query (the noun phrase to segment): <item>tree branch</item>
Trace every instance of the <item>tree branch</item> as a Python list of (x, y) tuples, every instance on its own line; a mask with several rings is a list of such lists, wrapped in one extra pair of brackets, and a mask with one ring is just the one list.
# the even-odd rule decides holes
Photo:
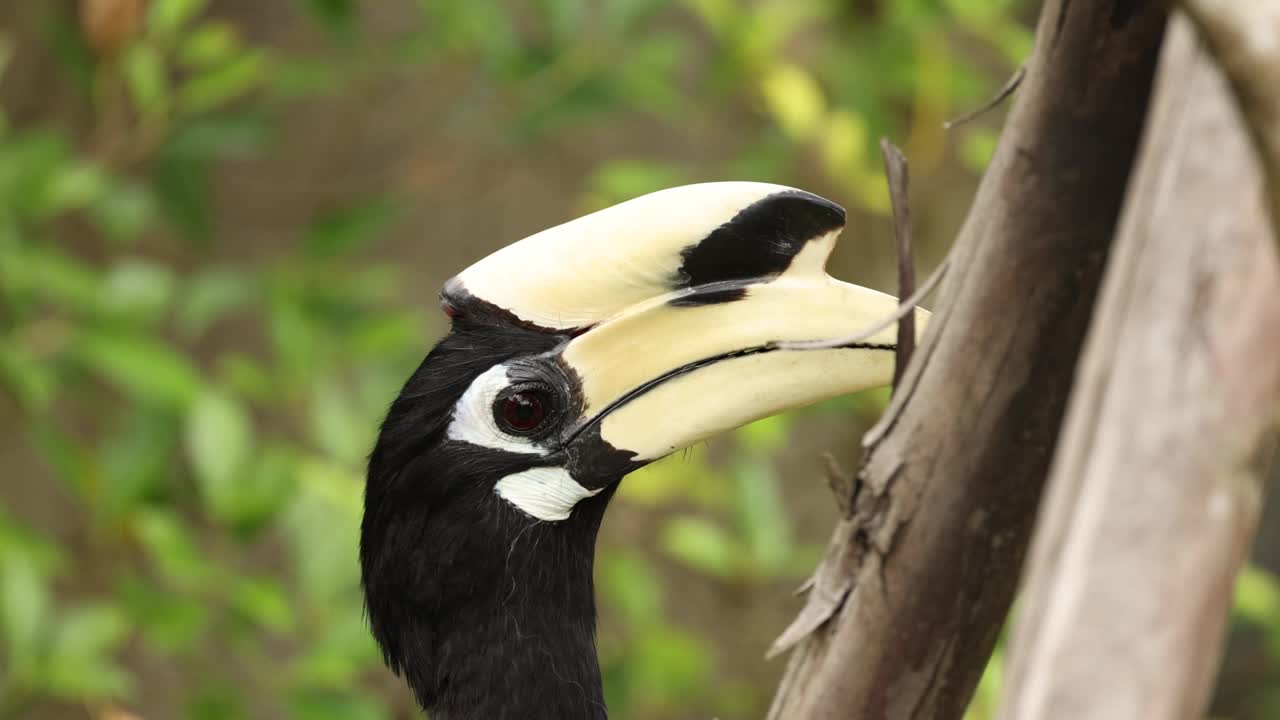
[[(880, 143), (885, 165), (892, 205), (898, 264), (898, 298), (909, 298), (915, 294), (915, 279), (909, 194), (909, 170), (907, 161), (901, 150), (895, 146), (886, 138), (882, 138)], [(914, 312), (905, 312), (898, 321), (893, 387), (896, 390), (915, 350), (916, 330)]]
[(1183, 0), (1181, 4), (1194, 22), (1232, 84), (1246, 123), (1259, 149), (1270, 184), (1270, 200), (1273, 222), (1280, 226), (1280, 92), (1276, 92), (1280, 85), (1280, 0)]
[(1105, 0), (1048, 0), (1040, 20), (1036, 49), (994, 158), (956, 243), (944, 294), (927, 333), (882, 422), (865, 442), (870, 446), (853, 490), (848, 517), (839, 524), (810, 586), (807, 605), (779, 643), (798, 645), (769, 716), (778, 720), (838, 718), (958, 718), (963, 714), (1010, 605), (1078, 356), (1138, 143), (1165, 19), (1164, 4)]
[(1262, 505), (1263, 478), (1275, 444), (1280, 391), (1280, 264), (1274, 252), (1261, 167), (1222, 77), (1198, 44), (1188, 22), (1179, 16), (1171, 26), (1150, 127), (1077, 382), (1033, 550), (1028, 583), (1014, 636), (1002, 718), (1021, 720), (1096, 718), (1201, 719), (1213, 682), (1236, 572), (1245, 560)]

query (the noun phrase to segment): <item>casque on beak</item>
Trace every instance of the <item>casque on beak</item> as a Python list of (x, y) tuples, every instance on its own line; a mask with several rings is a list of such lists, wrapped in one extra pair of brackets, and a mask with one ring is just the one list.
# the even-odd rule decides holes
[[(571, 458), (575, 444), (600, 443), (628, 458), (626, 471), (732, 428), (778, 412), (891, 382), (897, 329), (893, 326), (851, 347), (804, 350), (779, 348), (779, 343), (841, 338), (894, 312), (898, 301), (892, 296), (830, 278), (824, 268), (846, 219), (842, 208), (820, 197), (790, 188), (759, 183), (731, 182), (687, 186), (653, 193), (553, 228), (507, 247), (473, 265), (448, 284), (443, 295), (479, 299), (512, 322), (568, 338), (550, 354), (580, 386), (576, 421), (561, 439)], [(917, 326), (921, 333), (928, 313), (917, 309)]]

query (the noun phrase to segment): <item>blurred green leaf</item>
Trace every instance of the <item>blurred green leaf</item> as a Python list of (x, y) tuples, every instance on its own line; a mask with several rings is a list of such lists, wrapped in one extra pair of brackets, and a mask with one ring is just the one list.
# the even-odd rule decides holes
[(0, 277), (9, 292), (32, 296), (36, 299), (55, 302), (79, 312), (90, 313), (98, 309), (98, 295), (100, 291), (100, 279), (88, 265), (63, 253), (55, 248), (32, 248), (15, 254), (13, 261), (0, 264)]
[(143, 42), (131, 45), (124, 56), (123, 67), (125, 76), (132, 99), (139, 111), (145, 115), (161, 115), (169, 109), (169, 88), (167, 72), (161, 51), (152, 44)]
[(70, 155), (70, 148), (65, 134), (51, 129), (23, 131), (0, 146), (0, 206), (8, 205), (20, 216), (40, 218), (58, 209), (55, 185), (75, 164)]
[(295, 491), (299, 461), (293, 449), (278, 445), (270, 445), (258, 454), (253, 464), (250, 480), (242, 485), (237, 504), (237, 527), (244, 533), (253, 533), (272, 520), (283, 510)]
[(261, 578), (249, 578), (238, 581), (231, 596), (231, 602), (234, 609), (251, 622), (271, 632), (278, 634), (289, 632), (295, 626), (295, 617), (289, 600), (283, 588), (277, 583), (269, 579)]
[(219, 376), (225, 386), (242, 396), (255, 401), (270, 402), (272, 398), (278, 397), (278, 387), (262, 364), (256, 359), (243, 353), (231, 352), (220, 355), (218, 359)]
[(848, 397), (855, 410), (868, 420), (872, 420), (881, 416), (887, 407), (891, 398), (891, 390), (887, 387), (882, 387), (860, 392)]
[(186, 595), (167, 591), (150, 582), (126, 575), (121, 581), (117, 594), (120, 604), (133, 624), (137, 626), (148, 643), (157, 651), (163, 653), (174, 653), (184, 651), (199, 651), (210, 623), (209, 612), (199, 599)]
[(1242, 569), (1236, 579), (1234, 599), (1234, 611), (1238, 616), (1264, 627), (1280, 627), (1280, 582), (1264, 569), (1250, 565)]
[(650, 506), (657, 506), (679, 500), (692, 500), (705, 507), (716, 508), (726, 507), (731, 499), (729, 479), (724, 472), (706, 462), (705, 453), (698, 448), (693, 448), (683, 452), (669, 456), (647, 466), (629, 475), (618, 491), (618, 498), (626, 502)]
[(357, 550), (362, 509), (363, 476), (359, 470), (345, 468), (333, 463), (312, 459), (301, 462), (298, 468), (298, 489), (287, 509), (286, 518), (294, 564), (302, 590), (310, 602), (322, 606), (354, 591), (358, 582), (358, 566)]
[(168, 309), (172, 301), (176, 285), (172, 271), (166, 266), (144, 259), (126, 257), (116, 262), (107, 272), (103, 279), (100, 302), (111, 313), (141, 322), (152, 322), (159, 319)]
[(963, 134), (959, 150), (960, 157), (966, 167), (973, 172), (978, 173), (984, 172), (995, 152), (998, 138), (995, 132), (982, 128), (974, 128)]
[(185, 301), (180, 304), (176, 319), (177, 328), (188, 338), (194, 338), (202, 335), (215, 323), (227, 314), (247, 304), (254, 296), (255, 288), (251, 278), (240, 272), (223, 268), (213, 268), (201, 272), (191, 278), (187, 285)]
[(126, 696), (132, 686), (132, 678), (110, 655), (123, 644), (129, 631), (128, 619), (118, 608), (103, 603), (71, 609), (57, 621), (49, 648), (49, 655), (42, 669), (40, 682), (55, 694), (66, 698), (91, 699)]
[(187, 419), (186, 432), (186, 445), (206, 506), (212, 515), (222, 521), (234, 523), (242, 518), (241, 491), (248, 483), (247, 463), (253, 448), (253, 426), (247, 410), (233, 397), (221, 390), (209, 389), (200, 394), (192, 405)]
[(674, 517), (666, 522), (660, 533), (660, 545), (666, 553), (693, 569), (722, 579), (732, 577), (738, 570), (743, 551), (726, 531), (719, 526), (705, 519), (695, 516), (682, 515)]
[(193, 68), (204, 69), (226, 62), (241, 48), (241, 41), (235, 25), (224, 21), (210, 21), (202, 23), (183, 40), (178, 52), (178, 58), (185, 65)]
[(214, 569), (201, 553), (196, 543), (179, 517), (171, 512), (160, 510), (139, 511), (134, 517), (132, 528), (151, 565), (167, 583), (185, 592), (191, 592), (204, 586), (214, 575)]
[(658, 710), (674, 711), (687, 704), (687, 700), (711, 680), (712, 660), (706, 647), (692, 634), (670, 627), (661, 627), (637, 636), (635, 644), (628, 650), (633, 654), (631, 684), (644, 690), (645, 705)]
[(105, 172), (95, 164), (83, 163), (71, 163), (52, 173), (38, 207), (41, 215), (49, 216), (68, 211), (81, 209), (98, 201), (108, 190), (108, 178)]
[(201, 391), (203, 383), (198, 372), (188, 359), (170, 346), (144, 336), (122, 333), (88, 332), (76, 340), (73, 352), (83, 364), (127, 394), (140, 400), (178, 408), (185, 407), (194, 401)]
[(843, 176), (852, 170), (866, 165), (870, 132), (866, 121), (862, 116), (845, 109), (838, 109), (829, 114), (825, 125), (821, 130), (821, 145), (823, 161), (828, 173), (837, 177)]
[(785, 447), (788, 441), (792, 420), (792, 415), (781, 414), (761, 419), (739, 428), (735, 433), (740, 443), (748, 450), (758, 454), (770, 454), (777, 453)]
[(177, 93), (179, 106), (185, 111), (194, 114), (207, 112), (243, 96), (262, 82), (268, 66), (266, 53), (261, 51), (247, 51), (236, 55), (226, 62), (198, 73), (179, 86)]
[(381, 655), (361, 615), (358, 601), (347, 605), (339, 605), (322, 628), (321, 633), (295, 662), (290, 673), (293, 682), (301, 686), (349, 689), (359, 689), (358, 680), (368, 670), (381, 665)]
[(176, 33), (199, 14), (208, 5), (208, 0), (151, 0), (149, 7), (148, 24), (150, 30), (161, 35), (171, 35)]
[(779, 487), (779, 481), (767, 458), (747, 452), (736, 466), (734, 474), (737, 489), (735, 506), (737, 523), (743, 535), (747, 551), (755, 566), (769, 574), (779, 573), (784, 569), (791, 556), (792, 547), (790, 526)]
[(292, 694), (289, 699), (290, 719), (295, 720), (389, 720), (390, 716), (386, 708), (375, 699), (357, 694), (345, 694), (326, 689), (302, 689)]
[(273, 296), (268, 319), (269, 337), (278, 361), (289, 377), (299, 385), (304, 385), (310, 381), (316, 365), (314, 361), (319, 353), (317, 347), (321, 330), (316, 328), (296, 297), (286, 290), (277, 289)]
[(412, 310), (397, 312), (388, 312), (367, 319), (351, 329), (346, 347), (354, 355), (382, 360), (393, 361), (408, 353), (414, 355), (411, 361), (418, 362), (417, 351), (427, 343), (423, 319), (419, 312)]
[(47, 579), (32, 557), (16, 548), (0, 547), (0, 628), (4, 642), (4, 657), (14, 673), (25, 676), (32, 672), (37, 662), (42, 636), (46, 633), (50, 604)]
[(54, 400), (58, 390), (58, 379), (53, 367), (47, 362), (43, 362), (25, 348), (14, 342), (0, 342), (0, 384), (11, 390), (27, 411), (38, 412), (45, 412)]
[(342, 255), (366, 248), (370, 243), (376, 240), (397, 217), (400, 209), (398, 203), (387, 197), (373, 197), (328, 210), (315, 217), (309, 224), (303, 237), (303, 248), (311, 257), (326, 258)]
[(168, 220), (190, 239), (198, 241), (207, 241), (213, 236), (213, 222), (208, 200), (210, 164), (208, 158), (199, 155), (171, 153), (162, 151), (153, 168), (152, 184), (156, 189), (160, 208)]
[(824, 94), (811, 74), (799, 66), (783, 64), (770, 69), (762, 82), (762, 93), (770, 110), (785, 133), (796, 139), (808, 139), (817, 131), (827, 111)]
[(718, 36), (723, 36), (730, 32), (736, 22), (737, 12), (733, 0), (685, 0), (685, 2), (714, 34)]
[(59, 477), (79, 499), (85, 500), (94, 496), (92, 490), (96, 483), (98, 474), (95, 460), (89, 448), (83, 446), (47, 418), (39, 418), (29, 429), (36, 444)]
[(311, 410), (308, 414), (312, 439), (320, 448), (333, 457), (358, 466), (367, 455), (375, 439), (367, 418), (356, 413), (351, 402), (337, 382), (322, 380), (313, 384)]
[(108, 187), (103, 195), (90, 208), (92, 218), (102, 232), (112, 239), (121, 242), (133, 241), (146, 230), (154, 220), (156, 212), (155, 199), (149, 188), (130, 182), (117, 180)]
[(589, 180), (591, 188), (587, 210), (595, 210), (664, 188), (682, 184), (685, 180), (684, 170), (676, 165), (637, 160), (614, 160), (600, 166)]
[(623, 614), (629, 627), (639, 629), (662, 623), (662, 585), (644, 555), (633, 550), (618, 548), (600, 551), (597, 576), (601, 594), (610, 608)]
[(119, 516), (136, 510), (143, 502), (155, 499), (173, 472), (173, 454), (180, 437), (172, 413), (139, 406), (127, 406), (120, 409), (98, 452), (105, 486), (100, 493), (94, 509), (112, 516)]

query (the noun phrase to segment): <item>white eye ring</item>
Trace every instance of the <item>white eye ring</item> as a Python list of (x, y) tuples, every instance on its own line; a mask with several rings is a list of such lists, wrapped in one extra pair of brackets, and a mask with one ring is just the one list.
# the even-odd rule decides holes
[(499, 364), (479, 375), (465, 391), (454, 407), (452, 420), (445, 435), (451, 440), (465, 442), (482, 447), (510, 452), (545, 456), (549, 451), (528, 438), (503, 432), (497, 425), (492, 408), (499, 393), (512, 385), (505, 364)]

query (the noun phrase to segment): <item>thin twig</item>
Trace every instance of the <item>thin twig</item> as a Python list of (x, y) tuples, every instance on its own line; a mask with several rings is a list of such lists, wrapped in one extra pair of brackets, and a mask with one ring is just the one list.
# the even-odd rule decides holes
[(1026, 74), (1026, 68), (1024, 64), (1011, 76), (997, 93), (985, 103), (977, 108), (954, 119), (944, 122), (943, 126), (944, 130), (950, 130), (973, 121), (996, 107), (1013, 94), (1021, 84)]
[(925, 282), (912, 296), (901, 302), (895, 311), (878, 321), (846, 336), (824, 340), (785, 341), (776, 344), (778, 350), (817, 350), (838, 348), (857, 344), (865, 341), (892, 325), (915, 309), (918, 303), (935, 289), (944, 276), (951, 263), (950, 251), (948, 254)]
[[(915, 277), (909, 197), (909, 167), (904, 154), (886, 138), (882, 138), (880, 143), (886, 171), (892, 209), (897, 252), (899, 297), (909, 297), (915, 290)], [(896, 389), (915, 349), (915, 312), (908, 312), (899, 317), (894, 373), (892, 387)]]

